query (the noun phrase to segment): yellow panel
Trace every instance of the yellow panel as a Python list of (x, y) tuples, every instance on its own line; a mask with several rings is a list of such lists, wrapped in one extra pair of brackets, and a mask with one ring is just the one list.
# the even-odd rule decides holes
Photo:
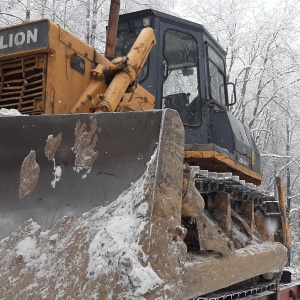
[[(45, 110), (45, 114), (63, 114), (70, 113), (72, 108), (90, 82), (91, 77), (90, 73), (94, 66), (93, 58), (94, 54), (94, 49), (70, 33), (68, 33), (62, 28), (55, 24), (50, 22), (49, 37), (49, 44), (50, 52), (48, 56), (46, 97)], [(84, 72), (80, 72), (74, 68), (71, 67), (71, 58), (76, 54), (84, 67)], [(83, 112), (88, 112), (91, 105), (89, 102), (85, 107)]]

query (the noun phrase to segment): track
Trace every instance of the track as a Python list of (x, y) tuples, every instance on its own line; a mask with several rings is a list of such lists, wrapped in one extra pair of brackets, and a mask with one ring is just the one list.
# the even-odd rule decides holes
[(215, 208), (214, 198), (217, 193), (221, 192), (225, 192), (231, 195), (231, 207), (239, 215), (243, 213), (242, 203), (246, 201), (251, 201), (254, 206), (254, 211), (260, 210), (269, 223), (269, 229), (273, 231), (275, 241), (282, 242), (282, 233), (281, 214), (278, 200), (269, 192), (263, 190), (259, 187), (251, 183), (249, 183), (239, 179), (239, 176), (233, 176), (232, 173), (222, 173), (210, 172), (207, 170), (202, 170), (198, 167), (192, 166), (195, 176), (195, 186), (205, 200), (207, 209), (211, 210)]
[[(210, 172), (206, 170), (200, 170), (199, 167), (192, 167), (195, 176), (194, 181), (196, 189), (199, 191), (205, 202), (205, 207), (204, 212), (212, 221), (232, 242), (236, 250), (245, 248), (249, 245), (263, 244), (267, 241), (274, 241), (283, 243), (281, 214), (278, 201), (273, 195), (268, 192), (262, 190), (256, 185), (248, 183), (229, 173), (222, 173)], [(238, 299), (249, 297), (268, 291), (273, 292), (276, 287), (275, 279), (278, 278), (278, 273), (271, 273), (270, 277), (260, 276), (256, 276), (213, 293), (199, 296), (192, 299), (199, 300), (218, 299), (222, 300), (233, 299)], [(189, 251), (202, 251), (201, 243), (198, 239), (198, 225), (192, 219), (184, 218), (182, 219), (183, 226), (187, 228), (187, 235), (185, 241)], [(225, 208), (220, 209), (219, 195), (229, 194), (228, 201)], [(237, 266), (232, 265), (232, 271)], [(245, 266), (245, 272), (247, 272), (247, 266)]]

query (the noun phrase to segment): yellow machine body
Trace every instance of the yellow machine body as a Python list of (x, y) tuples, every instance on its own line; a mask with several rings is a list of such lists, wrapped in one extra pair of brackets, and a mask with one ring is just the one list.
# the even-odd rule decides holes
[(108, 90), (109, 79), (105, 72), (112, 72), (125, 65), (119, 62), (113, 64), (90, 46), (59, 26), (47, 20), (43, 20), (12, 27), (2, 38), (0, 48), (1, 52), (0, 63), (1, 79), (0, 108), (16, 109), (24, 114), (65, 114), (73, 112), (89, 112), (99, 101), (91, 101), (98, 96), (102, 97), (107, 91), (109, 99), (114, 100), (113, 108), (107, 111), (126, 110), (154, 109), (154, 97), (142, 88), (138, 87), (137, 92), (142, 94), (135, 103), (132, 91), (124, 97), (124, 102), (119, 109), (118, 105), (129, 86), (140, 71), (147, 56), (155, 42), (153, 33), (149, 32), (143, 39), (140, 49), (152, 34), (152, 40), (145, 51), (141, 53), (136, 51), (129, 55), (129, 61), (125, 60), (126, 64), (126, 72), (120, 73)]

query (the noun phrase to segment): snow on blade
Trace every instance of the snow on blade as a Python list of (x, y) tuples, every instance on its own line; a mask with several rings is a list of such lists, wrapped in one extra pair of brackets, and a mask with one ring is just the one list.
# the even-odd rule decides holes
[(56, 182), (57, 184), (60, 180), (62, 174), (62, 170), (61, 166), (54, 166), (54, 179), (51, 183), (52, 187), (55, 188), (56, 186)]
[(52, 134), (48, 136), (46, 143), (45, 152), (45, 154), (49, 161), (53, 161), (53, 167), (54, 171), (53, 172), (54, 178), (51, 182), (52, 187), (55, 188), (57, 183), (59, 182), (62, 174), (62, 170), (61, 166), (56, 166), (55, 156), (56, 152), (60, 145), (62, 141), (62, 133), (59, 133), (55, 138)]
[(146, 263), (147, 258), (139, 243), (139, 237), (144, 229), (147, 222), (146, 217), (148, 209), (147, 203), (143, 202), (147, 180), (147, 173), (134, 184), (129, 190), (122, 194), (112, 206), (117, 207), (110, 215), (109, 219), (105, 227), (98, 232), (89, 247), (89, 254), (90, 258), (87, 272), (90, 277), (94, 279), (98, 278), (102, 274), (113, 274), (116, 270), (121, 276), (121, 280), (122, 284), (133, 287), (135, 291), (131, 296), (140, 296), (153, 288), (157, 285), (163, 283), (153, 270), (150, 265), (143, 266), (142, 263)]
[(0, 110), (0, 117), (15, 116), (21, 116), (22, 114), (18, 111), (15, 109), (9, 109), (3, 108), (1, 109)]

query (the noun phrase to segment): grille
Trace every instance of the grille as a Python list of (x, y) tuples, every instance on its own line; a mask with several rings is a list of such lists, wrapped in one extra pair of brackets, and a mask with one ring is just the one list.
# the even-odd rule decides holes
[(40, 114), (44, 112), (43, 102), (45, 91), (45, 80), (47, 56), (45, 53), (41, 55), (36, 55), (4, 62), (0, 62), (0, 108), (15, 109), (24, 114)]

